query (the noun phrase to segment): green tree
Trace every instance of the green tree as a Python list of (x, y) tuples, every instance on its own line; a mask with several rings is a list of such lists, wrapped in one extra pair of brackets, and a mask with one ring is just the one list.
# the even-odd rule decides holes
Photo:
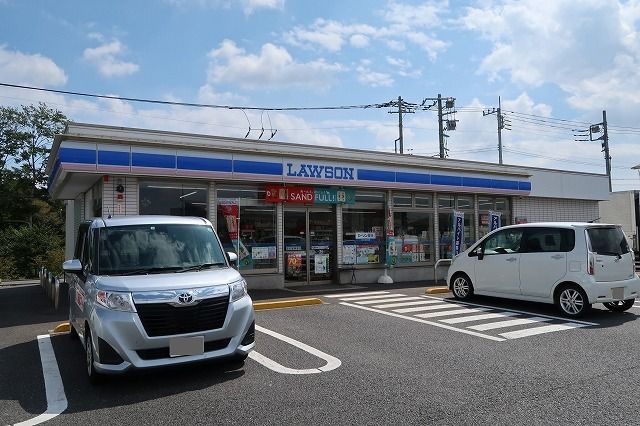
[(8, 107), (0, 107), (0, 278), (34, 277), (39, 267), (44, 266), (53, 271), (59, 271), (64, 255), (64, 210), (61, 201), (51, 200), (47, 191), (46, 161), (55, 135), (62, 132), (67, 120), (63, 113), (41, 103), (36, 106)]

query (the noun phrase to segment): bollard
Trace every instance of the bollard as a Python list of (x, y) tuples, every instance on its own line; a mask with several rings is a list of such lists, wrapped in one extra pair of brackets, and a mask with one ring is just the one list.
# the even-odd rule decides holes
[(58, 278), (54, 276), (53, 284), (52, 289), (53, 287), (53, 297), (54, 309), (58, 310), (59, 301), (59, 297), (60, 283)]

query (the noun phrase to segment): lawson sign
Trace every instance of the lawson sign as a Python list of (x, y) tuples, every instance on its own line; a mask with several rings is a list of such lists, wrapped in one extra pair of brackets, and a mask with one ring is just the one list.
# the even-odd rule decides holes
[(355, 172), (355, 168), (342, 165), (338, 165), (327, 163), (296, 161), (285, 161), (284, 166), (284, 175), (288, 178), (301, 178), (306, 179), (311, 178), (316, 179), (338, 181), (353, 181), (357, 179)]

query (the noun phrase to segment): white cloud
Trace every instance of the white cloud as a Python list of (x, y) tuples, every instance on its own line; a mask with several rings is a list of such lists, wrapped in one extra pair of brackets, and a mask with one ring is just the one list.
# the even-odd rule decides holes
[(129, 75), (139, 71), (139, 66), (134, 63), (125, 61), (119, 58), (126, 52), (126, 47), (118, 40), (114, 40), (110, 42), (106, 42), (101, 39), (102, 35), (95, 33), (91, 33), (90, 38), (98, 40), (102, 42), (100, 46), (93, 48), (88, 48), (83, 51), (83, 59), (96, 66), (100, 74), (107, 77)]
[(430, 60), (434, 61), (439, 53), (443, 52), (450, 45), (433, 34), (427, 34), (423, 30), (439, 28), (442, 24), (440, 16), (448, 13), (449, 9), (448, 1), (429, 1), (417, 6), (390, 1), (380, 15), (387, 25), (376, 27), (371, 25), (358, 23), (348, 24), (333, 20), (318, 19), (308, 27), (298, 26), (282, 35), (286, 42), (295, 46), (309, 48), (318, 48), (333, 52), (341, 51), (348, 41), (350, 45), (357, 48), (362, 47), (357, 41), (354, 45), (354, 36), (363, 41), (367, 38), (367, 45), (373, 40), (378, 40), (384, 43), (390, 48), (397, 51), (401, 51), (407, 49), (405, 43), (410, 43), (426, 51)]
[(368, 46), (369, 44), (369, 39), (368, 37), (361, 34), (355, 34), (350, 37), (350, 45), (356, 48), (363, 48)]
[(243, 7), (245, 14), (251, 14), (259, 9), (276, 9), (283, 10), (285, 1), (283, 0), (242, 0), (241, 3)]
[(492, 50), (480, 63), (479, 72), (494, 80), (505, 78), (524, 86), (534, 87), (552, 83), (567, 93), (569, 104), (575, 108), (587, 110), (597, 109), (608, 106), (625, 108), (636, 107), (640, 102), (640, 77), (637, 72), (640, 61), (640, 37), (638, 27), (640, 19), (640, 3), (636, 1), (629, 2), (588, 0), (577, 3), (570, 0), (528, 0), (516, 1), (505, 0), (491, 3), (484, 7), (468, 8), (461, 22), (466, 29), (479, 33), (492, 44)]
[(57, 86), (64, 85), (67, 81), (67, 76), (62, 68), (61, 68), (51, 59), (39, 54), (27, 54), (17, 51), (9, 50), (6, 45), (0, 45), (0, 80), (7, 83), (42, 86)]
[(209, 54), (211, 61), (208, 73), (208, 83), (232, 83), (248, 89), (259, 89), (268, 90), (281, 87), (311, 87), (317, 89), (326, 89), (332, 84), (334, 74), (345, 70), (343, 66), (320, 59), (304, 63), (296, 62), (285, 48), (268, 43), (263, 45), (259, 54), (248, 54), (231, 40), (224, 40), (217, 49), (213, 49)]
[(358, 81), (363, 84), (372, 87), (387, 87), (391, 86), (394, 82), (393, 78), (389, 74), (372, 71), (367, 65), (361, 65), (356, 68), (357, 76)]

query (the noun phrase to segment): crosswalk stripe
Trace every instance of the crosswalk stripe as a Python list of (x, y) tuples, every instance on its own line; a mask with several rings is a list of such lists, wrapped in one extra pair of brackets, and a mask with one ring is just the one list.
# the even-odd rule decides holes
[(394, 297), (403, 296), (407, 296), (403, 294), (384, 294), (382, 295), (362, 296), (354, 297), (342, 298), (339, 300), (346, 301), (356, 301), (360, 300), (377, 299)]
[(374, 291), (372, 292), (364, 292), (352, 293), (348, 293), (329, 295), (324, 296), (322, 297), (333, 298), (352, 297), (356, 296), (373, 295), (383, 294), (387, 294), (390, 292), (384, 291)]
[(542, 334), (546, 333), (559, 331), (577, 328), (581, 327), (585, 327), (585, 325), (573, 323), (567, 323), (565, 324), (557, 324), (531, 328), (521, 330), (502, 333), (498, 334), (501, 336), (510, 339), (514, 339)]
[(417, 317), (426, 319), (427, 318), (434, 318), (438, 317), (456, 315), (472, 313), (479, 312), (485, 312), (490, 309), (484, 308), (464, 308), (460, 309), (435, 312), (414, 315)]
[(422, 306), (407, 308), (393, 310), (393, 312), (400, 313), (400, 314), (416, 312), (425, 311), (444, 309), (448, 309), (459, 308), (463, 306), (451, 303), (439, 303), (435, 304), (430, 306)]
[(426, 305), (428, 304), (441, 303), (437, 301), (424, 300), (423, 298), (419, 297), (420, 301), (416, 301), (397, 303), (393, 303), (381, 305), (373, 306), (373, 308), (381, 308), (379, 309), (388, 308), (394, 308), (406, 306)]
[(513, 326), (531, 324), (533, 323), (550, 321), (550, 318), (536, 317), (527, 318), (510, 320), (494, 322), (472, 326), (466, 327), (469, 329), (480, 331), (492, 330), (493, 329), (509, 327)]
[(397, 302), (413, 300), (418, 300), (422, 298), (416, 297), (402, 297), (398, 298), (394, 298), (379, 300), (375, 300), (357, 301), (353, 303), (366, 305), (378, 303), (384, 302), (382, 303), (391, 302)]
[(456, 324), (466, 322), (470, 322), (498, 318), (510, 317), (519, 315), (518, 313), (508, 312), (502, 313), (492, 313), (461, 317), (460, 318), (444, 319), (439, 321), (449, 324)]

